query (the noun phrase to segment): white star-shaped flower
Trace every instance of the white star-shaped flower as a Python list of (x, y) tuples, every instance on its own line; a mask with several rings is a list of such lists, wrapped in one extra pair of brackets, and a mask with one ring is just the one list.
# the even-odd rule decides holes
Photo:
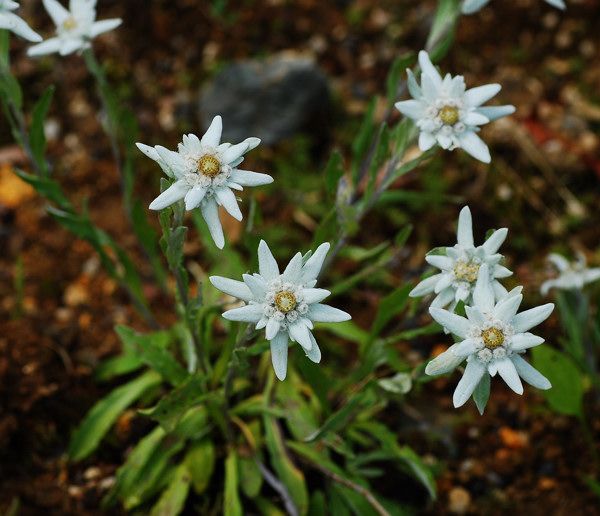
[[(498, 373), (512, 390), (518, 394), (524, 393), (521, 378), (532, 386), (542, 389), (548, 389), (552, 386), (549, 381), (520, 356), (528, 349), (543, 343), (544, 339), (528, 332), (532, 328), (547, 319), (555, 307), (551, 303), (517, 313), (523, 297), (521, 293), (522, 287), (518, 287), (497, 302), (486, 270), (481, 272), (473, 296), (473, 306), (466, 306), (466, 318), (443, 309), (432, 307), (429, 312), (437, 322), (462, 340), (434, 359), (426, 366), (427, 375), (439, 375), (452, 371), (466, 359), (467, 363), (464, 373), (454, 392), (453, 401), (455, 407), (460, 407), (468, 400), (481, 380), (485, 373), (493, 377)], [(485, 264), (480, 268), (487, 269)]]
[[(478, 11), (487, 4), (491, 0), (464, 0), (462, 6), (462, 14), (470, 14), (474, 13)], [(566, 9), (566, 3), (562, 0), (544, 0), (549, 4), (557, 8), (562, 9)]]
[(13, 11), (19, 8), (19, 4), (12, 0), (0, 0), (0, 29), (6, 29), (27, 40), (33, 42), (38, 42), (42, 41), (42, 37), (30, 28), (28, 24), (21, 18), (12, 12)]
[(435, 255), (431, 254), (425, 257), (427, 262), (442, 271), (422, 281), (410, 292), (410, 297), (418, 297), (433, 293), (437, 295), (430, 306), (440, 308), (450, 305), (450, 312), (454, 310), (459, 301), (469, 304), (472, 298), (472, 293), (477, 280), (482, 273), (483, 265), (487, 265), (486, 271), (497, 299), (501, 298), (506, 295), (506, 290), (497, 280), (512, 275), (511, 271), (499, 263), (503, 256), (497, 252), (507, 236), (508, 229), (502, 228), (493, 232), (483, 244), (475, 248), (472, 227), (472, 217), (469, 207), (464, 207), (460, 212), (457, 231), (457, 245), (445, 248), (445, 255)]
[(50, 54), (58, 52), (62, 56), (68, 55), (77, 51), (82, 51), (91, 47), (91, 40), (101, 34), (114, 29), (122, 23), (122, 19), (108, 19), (96, 22), (96, 0), (70, 0), (69, 11), (56, 0), (43, 0), (44, 6), (56, 26), (56, 36), (48, 39), (39, 44), (32, 47), (28, 50), (28, 55), (35, 56)]
[(552, 253), (547, 258), (556, 268), (559, 273), (558, 277), (545, 281), (541, 287), (541, 294), (546, 296), (551, 288), (556, 288), (560, 290), (582, 290), (585, 285), (596, 281), (600, 279), (600, 268), (588, 268), (585, 256), (579, 253), (577, 261), (569, 263), (567, 259), (557, 253)]
[(481, 126), (499, 118), (512, 114), (516, 109), (511, 105), (482, 107), (482, 105), (496, 95), (501, 89), (500, 84), (490, 84), (466, 90), (465, 82), (462, 76), (452, 77), (449, 73), (443, 78), (432, 64), (427, 52), (421, 51), (418, 56), (421, 69), (421, 85), (418, 84), (412, 72), (407, 70), (409, 91), (413, 99), (395, 103), (395, 107), (404, 115), (414, 120), (420, 131), (419, 140), (419, 148), (425, 152), (437, 144), (444, 149), (449, 150), (461, 148), (478, 160), (489, 164), (491, 158), (488, 147), (477, 134)]
[(256, 324), (257, 329), (265, 328), (266, 338), (270, 343), (272, 363), (277, 377), (281, 380), (285, 379), (287, 370), (288, 340), (298, 343), (312, 362), (319, 363), (321, 359), (321, 352), (312, 332), (314, 322), (340, 322), (350, 320), (351, 316), (342, 310), (320, 303), (331, 293), (327, 290), (316, 288), (317, 279), (330, 246), (329, 242), (321, 244), (313, 254), (296, 253), (282, 274), (266, 242), (261, 241), (258, 248), (259, 274), (243, 274), (243, 282), (213, 275), (210, 280), (214, 286), (225, 293), (238, 298), (245, 302), (245, 306), (227, 311), (222, 315), (225, 319)]
[(233, 190), (242, 191), (244, 186), (257, 186), (273, 183), (273, 178), (266, 174), (243, 170), (237, 168), (244, 160), (243, 155), (260, 144), (260, 138), (249, 138), (238, 144), (220, 143), (222, 131), (222, 118), (216, 115), (204, 136), (200, 139), (194, 134), (184, 135), (176, 153), (161, 146), (152, 147), (139, 143), (135, 144), (144, 154), (158, 163), (166, 175), (177, 180), (170, 187), (159, 195), (148, 207), (153, 210), (160, 210), (184, 198), (187, 211), (199, 207), (217, 247), (224, 248), (224, 236), (218, 213), (218, 206), (223, 206), (227, 212), (237, 220), (241, 221), (243, 217)]

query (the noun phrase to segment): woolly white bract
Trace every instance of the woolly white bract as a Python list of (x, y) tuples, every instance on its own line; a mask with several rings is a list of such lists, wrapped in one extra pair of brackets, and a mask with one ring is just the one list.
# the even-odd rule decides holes
[[(471, 14), (478, 11), (483, 7), (488, 4), (490, 0), (464, 0), (462, 6), (462, 14)], [(562, 0), (544, 0), (549, 4), (560, 9), (566, 9), (566, 3)]]
[(462, 76), (452, 77), (449, 73), (443, 78), (432, 64), (427, 52), (421, 51), (418, 56), (421, 69), (421, 85), (418, 84), (411, 70), (407, 70), (409, 91), (414, 100), (399, 101), (394, 105), (402, 114), (414, 120), (420, 131), (419, 140), (419, 148), (425, 152), (436, 144), (447, 150), (461, 148), (475, 158), (487, 164), (491, 161), (489, 149), (477, 134), (481, 126), (490, 122), (513, 113), (516, 109), (511, 105), (483, 107), (482, 105), (496, 95), (501, 89), (500, 84), (490, 84), (466, 90), (465, 82)]
[(96, 0), (70, 0), (69, 11), (56, 0), (43, 0), (44, 6), (56, 26), (56, 36), (48, 39), (39, 44), (32, 47), (28, 50), (28, 55), (37, 56), (55, 53), (65, 56), (77, 51), (82, 51), (91, 47), (91, 40), (101, 34), (114, 29), (122, 23), (122, 19), (108, 19), (96, 22)]
[(276, 374), (280, 380), (284, 380), (287, 372), (288, 340), (298, 343), (312, 362), (319, 363), (321, 359), (321, 352), (312, 332), (314, 322), (340, 322), (350, 320), (351, 316), (342, 310), (320, 303), (331, 293), (327, 290), (315, 288), (318, 276), (330, 247), (329, 243), (322, 243), (312, 255), (309, 251), (305, 256), (298, 252), (292, 259), (281, 274), (277, 263), (265, 241), (261, 241), (258, 248), (259, 274), (243, 274), (243, 282), (213, 275), (210, 280), (214, 286), (223, 292), (243, 300), (247, 305), (222, 313), (225, 319), (256, 324), (257, 329), (265, 328), (266, 338), (270, 343), (272, 363)]
[(0, 0), (0, 29), (6, 29), (23, 38), (29, 41), (34, 42), (42, 41), (42, 37), (30, 28), (28, 24), (21, 18), (12, 12), (13, 11), (19, 8), (19, 4), (12, 0)]
[(552, 388), (550, 382), (520, 356), (528, 349), (543, 343), (544, 339), (527, 331), (547, 319), (554, 309), (554, 304), (548, 304), (517, 313), (523, 297), (521, 293), (522, 287), (518, 287), (496, 302), (490, 281), (484, 264), (473, 294), (473, 306), (466, 306), (467, 319), (443, 309), (432, 307), (429, 312), (436, 321), (462, 340), (431, 361), (426, 368), (426, 373), (430, 375), (444, 374), (453, 370), (466, 359), (467, 363), (464, 373), (454, 392), (453, 401), (455, 407), (460, 407), (468, 400), (486, 373), (493, 377), (498, 373), (512, 390), (518, 394), (524, 393), (521, 378), (532, 386), (542, 389)]
[(472, 293), (477, 280), (482, 273), (483, 265), (487, 265), (485, 274), (489, 276), (494, 294), (498, 300), (507, 294), (507, 290), (496, 280), (513, 275), (510, 270), (499, 264), (503, 256), (497, 252), (507, 236), (508, 229), (502, 228), (493, 232), (483, 244), (475, 248), (472, 227), (472, 217), (469, 207), (464, 207), (460, 212), (457, 231), (457, 245), (445, 248), (445, 255), (435, 255), (431, 254), (425, 257), (428, 263), (442, 271), (422, 281), (410, 292), (410, 297), (419, 297), (433, 292), (437, 295), (430, 306), (439, 308), (449, 306), (449, 310), (453, 312), (459, 300), (469, 305), (472, 298)]
[(569, 263), (567, 259), (557, 253), (552, 253), (547, 258), (556, 268), (559, 273), (558, 277), (545, 281), (541, 286), (541, 294), (546, 296), (551, 288), (556, 288), (562, 290), (582, 290), (585, 285), (596, 281), (600, 279), (600, 268), (588, 268), (585, 256), (579, 253), (577, 261)]
[(274, 178), (266, 174), (237, 169), (243, 160), (243, 155), (260, 144), (260, 138), (249, 138), (238, 144), (220, 143), (222, 128), (222, 118), (216, 115), (204, 136), (200, 139), (194, 134), (184, 135), (176, 153), (161, 146), (152, 147), (140, 143), (136, 144), (141, 151), (159, 164), (166, 175), (177, 180), (170, 187), (159, 195), (148, 207), (153, 210), (160, 210), (184, 198), (186, 210), (191, 210), (199, 206), (214, 241), (218, 248), (224, 248), (224, 236), (218, 213), (218, 205), (223, 206), (227, 212), (237, 220), (242, 220), (243, 216), (240, 210), (233, 190), (243, 190), (243, 186), (257, 186), (272, 183)]

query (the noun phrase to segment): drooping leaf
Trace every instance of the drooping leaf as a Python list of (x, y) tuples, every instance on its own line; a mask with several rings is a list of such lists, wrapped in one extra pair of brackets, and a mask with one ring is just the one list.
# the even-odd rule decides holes
[(71, 460), (76, 461), (82, 460), (92, 453), (117, 419), (121, 413), (143, 395), (147, 390), (160, 384), (161, 380), (160, 376), (153, 371), (149, 371), (122, 386), (117, 388), (104, 398), (97, 402), (88, 413), (73, 435), (70, 443), (68, 452)]

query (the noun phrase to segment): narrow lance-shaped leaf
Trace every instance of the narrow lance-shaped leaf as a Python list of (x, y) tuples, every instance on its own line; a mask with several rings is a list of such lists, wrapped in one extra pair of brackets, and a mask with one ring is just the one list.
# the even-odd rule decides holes
[(225, 516), (243, 516), (243, 511), (238, 490), (238, 473), (237, 456), (234, 449), (229, 451), (229, 452), (225, 462), (225, 486), (223, 512)]
[(44, 123), (54, 95), (55, 86), (49, 86), (35, 105), (32, 114), (32, 119), (30, 133), (30, 143), (33, 156), (39, 168), (43, 171), (44, 175), (48, 174), (45, 156), (46, 146), (46, 140), (44, 130)]
[(162, 493), (160, 498), (151, 511), (150, 516), (177, 516), (183, 510), (189, 490), (191, 477), (186, 464), (182, 462), (176, 469), (167, 487)]
[(160, 384), (161, 378), (157, 373), (150, 371), (114, 390), (108, 395), (93, 406), (73, 435), (69, 447), (69, 456), (74, 461), (82, 460), (92, 453), (123, 411), (143, 395), (147, 390)]

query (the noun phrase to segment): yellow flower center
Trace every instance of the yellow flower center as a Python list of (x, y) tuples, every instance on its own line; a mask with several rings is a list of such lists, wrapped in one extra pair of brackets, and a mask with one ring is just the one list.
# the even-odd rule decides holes
[(494, 327), (490, 327), (482, 331), (481, 337), (485, 345), (488, 349), (494, 349), (500, 346), (504, 343), (505, 338), (503, 332), (498, 328)]
[(477, 280), (480, 264), (471, 262), (458, 261), (454, 268), (454, 272), (456, 279), (462, 281), (466, 281), (472, 283)]
[(77, 22), (74, 17), (70, 16), (72, 17), (67, 18), (63, 23), (63, 28), (68, 31), (75, 29), (77, 26)]
[(297, 303), (296, 297), (292, 292), (288, 291), (281, 291), (276, 294), (274, 301), (276, 306), (278, 310), (284, 313), (287, 313), (291, 311), (296, 307)]
[(444, 124), (451, 126), (455, 125), (459, 120), (459, 112), (457, 108), (453, 106), (444, 106), (439, 110), (438, 115)]
[(220, 173), (221, 169), (221, 164), (219, 160), (213, 155), (203, 155), (198, 161), (197, 165), (197, 169), (198, 173), (212, 178), (216, 176)]

